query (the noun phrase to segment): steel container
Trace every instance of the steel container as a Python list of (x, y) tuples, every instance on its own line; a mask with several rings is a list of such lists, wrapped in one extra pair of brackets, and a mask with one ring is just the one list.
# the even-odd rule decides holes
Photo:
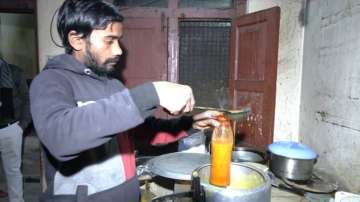
[(270, 169), (276, 176), (281, 177), (292, 180), (299, 181), (305, 181), (310, 179), (312, 175), (314, 165), (316, 162), (316, 158), (312, 159), (296, 159), (282, 156), (269, 152), (269, 165)]
[(231, 163), (231, 180), (237, 180), (233, 179), (240, 175), (238, 174), (251, 175), (255, 175), (261, 178), (261, 183), (257, 184), (254, 188), (244, 189), (235, 188), (230, 186), (226, 187), (219, 187), (209, 184), (210, 172), (210, 166), (209, 164), (201, 166), (195, 170), (198, 174), (200, 178), (200, 183), (203, 190), (205, 194), (205, 202), (250, 202), (270, 202), (271, 198), (271, 181), (267, 173), (253, 166), (240, 163)]
[(234, 147), (232, 153), (232, 161), (237, 163), (242, 162), (252, 162), (257, 163), (264, 164), (266, 163), (266, 159), (265, 152), (263, 152), (254, 148), (246, 147)]

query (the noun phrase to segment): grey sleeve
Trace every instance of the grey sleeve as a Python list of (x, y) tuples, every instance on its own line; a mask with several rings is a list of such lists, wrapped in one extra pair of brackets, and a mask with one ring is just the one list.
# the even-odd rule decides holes
[(152, 115), (156, 109), (156, 104), (157, 106), (160, 102), (157, 93), (153, 84), (151, 83), (145, 83), (145, 84), (137, 86), (131, 89), (130, 88), (130, 93), (133, 99), (141, 114), (144, 119)]
[[(144, 122), (144, 115), (147, 107), (149, 110), (157, 105), (156, 99), (150, 100), (147, 106), (137, 105), (134, 101), (129, 90), (125, 89), (112, 95), (109, 97), (97, 100), (89, 104), (79, 107), (75, 103), (71, 86), (64, 78), (48, 75), (44, 71), (42, 76), (34, 80), (31, 86), (30, 91), (31, 111), (35, 128), (42, 143), (57, 160), (66, 161), (74, 158), (80, 153), (87, 150), (101, 145), (110, 140), (114, 134), (128, 130)], [(142, 88), (147, 89), (147, 87)]]

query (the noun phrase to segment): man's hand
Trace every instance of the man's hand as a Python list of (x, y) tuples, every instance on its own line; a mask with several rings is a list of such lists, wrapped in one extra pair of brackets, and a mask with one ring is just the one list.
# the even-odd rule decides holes
[(192, 127), (195, 129), (202, 130), (204, 130), (211, 127), (216, 127), (220, 125), (221, 124), (217, 121), (217, 117), (218, 117), (223, 114), (222, 112), (214, 111), (207, 111), (200, 113), (193, 116), (193, 123)]
[(193, 94), (191, 87), (186, 85), (182, 85), (165, 81), (160, 81), (158, 82), (153, 82), (153, 86), (154, 85), (158, 95), (160, 102), (160, 106), (161, 106), (167, 110), (171, 115), (176, 115), (192, 111), (195, 104), (195, 102)]

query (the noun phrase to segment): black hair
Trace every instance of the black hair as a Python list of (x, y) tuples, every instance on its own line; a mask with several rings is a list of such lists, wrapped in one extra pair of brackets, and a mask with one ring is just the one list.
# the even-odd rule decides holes
[(108, 3), (101, 0), (65, 0), (65, 1), (60, 8), (58, 14), (57, 25), (57, 29), (63, 45), (65, 48), (66, 53), (71, 54), (74, 49), (70, 44), (68, 40), (68, 36), (69, 32), (73, 30), (78, 34), (82, 35), (83, 39), (89, 37), (91, 33), (94, 29), (105, 29), (107, 25), (113, 22), (123, 22), (123, 17), (116, 8), (112, 5)]

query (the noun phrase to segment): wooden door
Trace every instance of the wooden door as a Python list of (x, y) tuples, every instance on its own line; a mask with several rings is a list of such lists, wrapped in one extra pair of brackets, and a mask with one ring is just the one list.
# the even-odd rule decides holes
[(280, 11), (279, 6), (269, 9), (242, 16), (234, 20), (232, 30), (230, 68), (230, 95), (232, 102), (233, 108), (251, 107), (252, 113), (246, 120), (237, 123), (236, 130), (236, 145), (254, 146), (259, 148), (264, 149), (273, 141), (274, 115), (275, 111), (276, 85), (278, 47)]
[[(167, 19), (162, 15), (158, 17), (144, 18), (127, 17), (124, 21), (123, 37), (121, 40), (121, 45), (124, 52), (121, 62), (115, 76), (122, 80), (126, 86), (130, 88), (146, 82), (164, 80), (168, 80), (167, 73), (167, 61), (168, 57), (167, 50)], [(147, 126), (141, 125), (127, 132), (134, 141), (136, 149), (140, 155), (157, 155), (163, 152), (174, 152), (177, 148), (177, 146), (173, 144), (161, 147), (150, 146), (146, 137), (150, 136)], [(167, 118), (167, 114), (161, 110), (158, 110), (155, 114), (156, 117), (163, 118)]]
[(122, 68), (122, 79), (127, 87), (132, 87), (145, 82), (161, 80), (167, 80), (167, 31), (162, 17), (157, 18), (127, 18), (124, 22), (124, 34), (121, 41), (124, 52), (122, 63), (120, 68)]

